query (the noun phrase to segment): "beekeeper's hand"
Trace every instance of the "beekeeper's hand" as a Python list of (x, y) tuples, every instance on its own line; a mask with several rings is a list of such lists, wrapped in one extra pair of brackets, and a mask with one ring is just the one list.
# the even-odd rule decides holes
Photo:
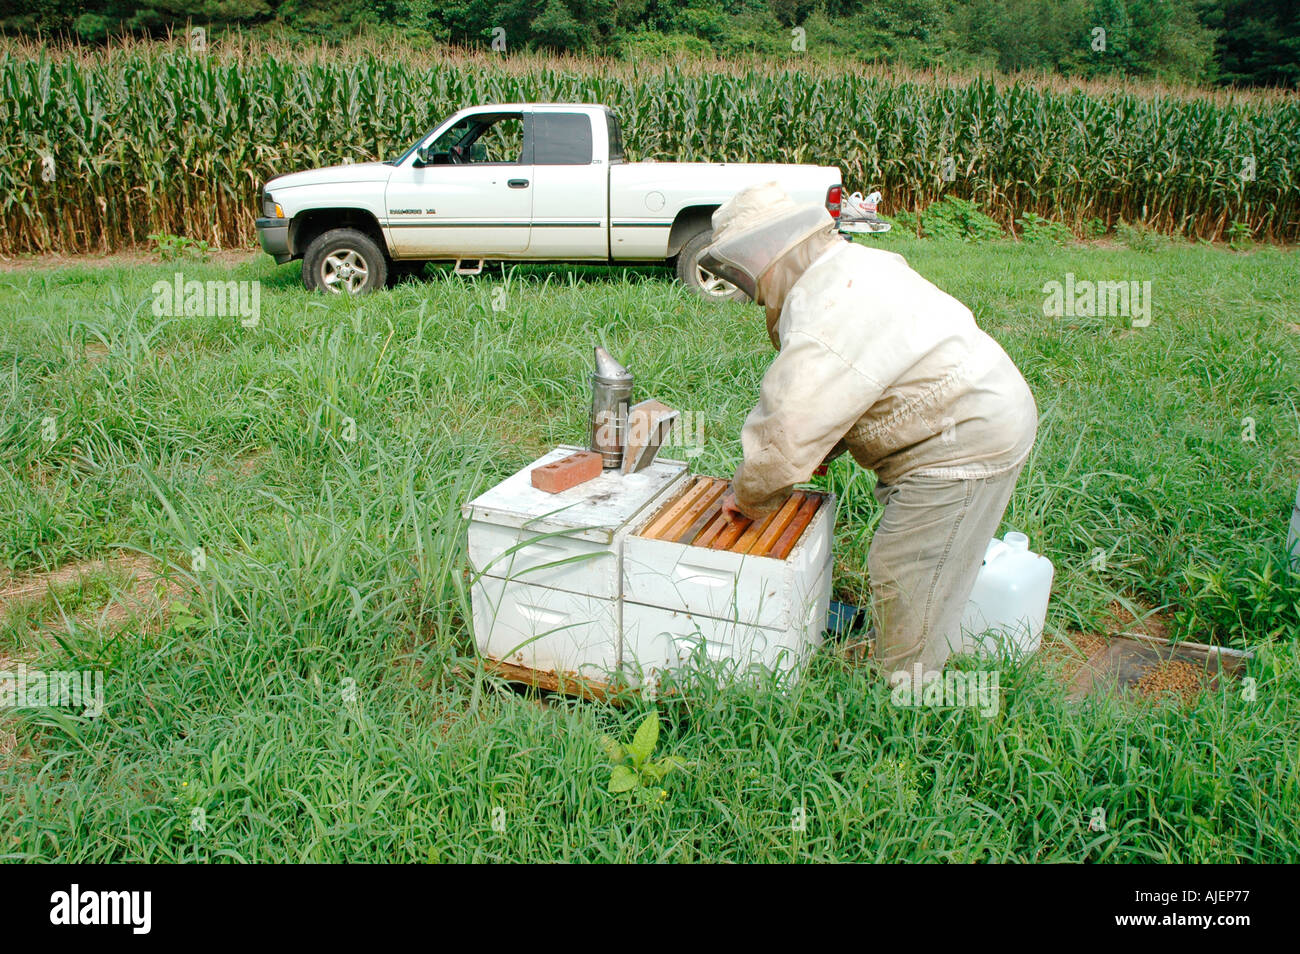
[(813, 476), (827, 476), (830, 463), (847, 451), (847, 442), (842, 438), (829, 453), (825, 456), (820, 465), (815, 468), (813, 472)]
[(735, 494), (732, 490), (728, 489), (722, 498), (721, 509), (721, 513), (732, 523), (743, 521), (748, 519), (738, 506)]

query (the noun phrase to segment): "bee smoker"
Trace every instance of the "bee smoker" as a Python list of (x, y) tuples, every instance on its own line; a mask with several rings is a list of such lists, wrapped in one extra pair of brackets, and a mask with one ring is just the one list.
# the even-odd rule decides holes
[(592, 375), (591, 450), (601, 454), (603, 467), (607, 469), (620, 467), (622, 463), (633, 378), (632, 374), (617, 361), (603, 347), (595, 346), (595, 370)]

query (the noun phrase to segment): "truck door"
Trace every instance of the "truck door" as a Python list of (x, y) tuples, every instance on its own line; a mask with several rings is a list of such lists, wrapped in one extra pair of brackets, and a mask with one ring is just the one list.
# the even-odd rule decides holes
[(608, 256), (608, 140), (603, 121), (594, 123), (592, 113), (548, 108), (536, 108), (527, 114), (532, 152), (534, 188), (532, 212), (533, 224), (530, 252), (534, 256), (558, 259), (585, 259), (606, 260)]
[(392, 173), (386, 191), (387, 233), (390, 247), (398, 258), (428, 258), (485, 257), (526, 251), (530, 240), (533, 198), (532, 169), (524, 154), (524, 112), (517, 112), (472, 113), (442, 132), (428, 146), (424, 161), (416, 150)]

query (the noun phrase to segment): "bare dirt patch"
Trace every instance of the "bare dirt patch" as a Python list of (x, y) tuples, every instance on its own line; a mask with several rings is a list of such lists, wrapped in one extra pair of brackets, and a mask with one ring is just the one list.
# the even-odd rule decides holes
[[(28, 463), (25, 469), (25, 473), (29, 486), (43, 490), (49, 490), (58, 478), (58, 470), (44, 461), (37, 459)], [(0, 586), (3, 586), (3, 580), (0, 578)]]
[[(35, 634), (34, 640), (26, 636), (24, 646), (0, 646), (0, 669), (12, 672), (20, 665), (32, 665), (39, 659), (41, 645), (54, 646), (56, 635), (68, 632), (68, 622), (106, 634), (116, 632), (133, 622), (146, 629), (159, 629), (170, 612), (170, 604), (186, 591), (177, 583), (163, 578), (155, 561), (141, 554), (122, 552), (104, 558), (70, 563), (51, 571), (0, 577), (0, 622), (17, 621), (17, 630)], [(16, 724), (0, 715), (0, 768), (33, 758), (33, 750), (28, 741), (19, 738)], [(70, 591), (86, 584), (87, 591), (101, 596), (77, 604), (65, 618), (57, 601), (52, 608), (46, 604), (52, 595), (56, 601), (68, 600)]]
[[(421, 660), (420, 639), (413, 635), (404, 641), (399, 651), (392, 661), (392, 665), (399, 678), (419, 687), (421, 691), (419, 706), (411, 711), (411, 717), (441, 738), (446, 738), (470, 717), (463, 701), (458, 705), (453, 704), (449, 695), (437, 687), (431, 674), (426, 671)], [(459, 666), (452, 666), (450, 674), (459, 678), (465, 676)]]
[(32, 754), (30, 746), (21, 745), (18, 738), (17, 732), (12, 723), (0, 716), (0, 770), (31, 758)]
[[(149, 249), (135, 249), (105, 254), (72, 254), (50, 253), (15, 256), (0, 256), (0, 272), (61, 269), (78, 267), (107, 268), (137, 267), (164, 264), (178, 264), (184, 260), (199, 263), (197, 259), (177, 260), (173, 262), (163, 262), (157, 252)], [(260, 250), (236, 249), (218, 249), (209, 251), (206, 262), (218, 264), (241, 264), (263, 254)]]
[(1162, 639), (1169, 638), (1173, 615), (1171, 608), (1156, 611), (1139, 603), (1134, 604), (1142, 615), (1136, 615), (1117, 600), (1109, 605), (1109, 613), (1103, 624), (1107, 634), (1144, 635)]
[[(146, 625), (157, 625), (165, 618), (170, 602), (183, 593), (182, 587), (174, 581), (164, 579), (154, 561), (141, 554), (124, 552), (105, 558), (70, 563), (51, 571), (28, 574), (0, 579), (0, 619), (10, 618), (15, 612), (73, 587), (94, 580), (108, 579), (113, 582), (108, 600), (97, 605), (81, 605), (72, 618), (77, 624), (93, 626), (106, 632), (118, 630), (134, 619)], [(57, 612), (52, 619), (42, 620), (41, 631), (65, 630), (64, 620)]]
[(1054, 675), (1066, 685), (1072, 684), (1081, 670), (1089, 661), (1103, 651), (1108, 644), (1107, 638), (1101, 634), (1070, 631), (1067, 638), (1045, 640), (1042, 649), (1044, 657), (1051, 665)]
[(1085, 633), (1074, 630), (1069, 631), (1067, 639), (1052, 640), (1044, 645), (1044, 650), (1050, 655), (1065, 662), (1069, 671), (1063, 674), (1067, 679), (1073, 677), (1083, 662), (1094, 657), (1108, 646), (1111, 638), (1117, 635), (1139, 635), (1162, 639), (1168, 639), (1173, 615), (1171, 610), (1155, 611), (1140, 604), (1134, 604), (1141, 615), (1136, 615), (1117, 600), (1109, 605), (1107, 614), (1103, 619), (1100, 632)]
[(262, 461), (270, 451), (265, 448), (259, 448), (239, 454), (236, 459), (236, 465), (242, 475), (249, 476), (254, 474), (260, 469)]
[(210, 486), (216, 486), (233, 471), (243, 477), (251, 477), (257, 474), (262, 468), (264, 459), (270, 454), (270, 450), (266, 448), (255, 448), (242, 452), (234, 457), (228, 464), (211, 469), (202, 476), (203, 481)]

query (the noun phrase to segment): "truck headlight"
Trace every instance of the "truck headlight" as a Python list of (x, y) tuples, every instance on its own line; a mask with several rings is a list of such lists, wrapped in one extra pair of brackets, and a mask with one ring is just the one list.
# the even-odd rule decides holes
[(263, 192), (262, 206), (263, 216), (269, 218), (283, 218), (284, 214), (282, 209), (279, 204), (274, 202), (272, 194), (268, 192)]

